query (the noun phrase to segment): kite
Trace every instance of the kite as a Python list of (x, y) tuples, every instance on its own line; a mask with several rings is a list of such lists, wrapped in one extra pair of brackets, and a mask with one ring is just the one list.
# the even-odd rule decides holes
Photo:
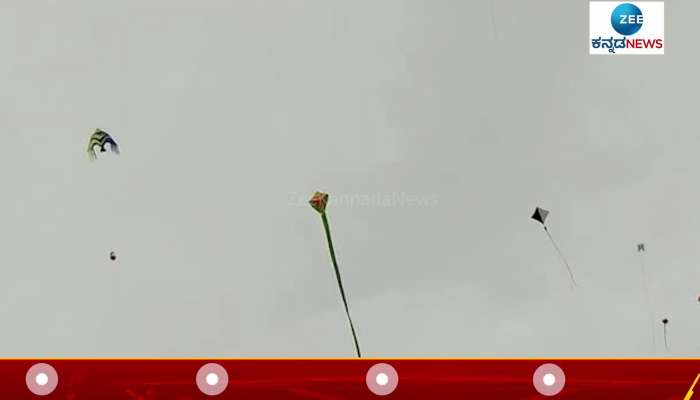
[(544, 226), (545, 226), (545, 221), (549, 213), (549, 211), (541, 208), (540, 207), (536, 207), (535, 211), (532, 216), (531, 218), (539, 222)]
[(319, 192), (316, 192), (309, 201), (309, 203), (321, 216), (327, 240), (331, 258), (334, 268), (337, 281), (344, 306), (351, 330), (358, 358), (361, 358), (361, 354), (355, 329), (351, 319), (348, 305), (339, 270), (332, 242), (330, 230), (326, 212), (326, 208), (328, 201), (328, 194)]
[(652, 344), (652, 348), (656, 350), (655, 337), (655, 330), (654, 321), (653, 302), (651, 298), (651, 292), (644, 260), (645, 246), (644, 242), (637, 245), (637, 250), (640, 255), (640, 260), (642, 277), (642, 281), (645, 299), (646, 299), (648, 310), (649, 308), (649, 323), (651, 327)]
[(572, 287), (575, 287), (577, 285), (572, 271), (570, 266), (563, 254), (554, 240), (547, 227), (545, 223), (547, 217), (549, 213), (549, 211), (537, 206), (531, 218), (532, 219), (542, 224), (543, 227), (553, 246), (559, 255), (561, 259), (566, 267), (570, 277), (572, 283)]
[(109, 134), (97, 128), (90, 138), (87, 150), (89, 157), (93, 160), (97, 158), (94, 148), (95, 146), (99, 146), (102, 153), (106, 152), (105, 144), (109, 144), (111, 149), (113, 153), (119, 155), (119, 146)]
[(664, 340), (666, 351), (670, 350), (669, 349), (667, 338), (667, 325), (669, 321), (666, 317), (662, 321), (663, 325), (664, 335)]
[(109, 256), (112, 261), (116, 260), (116, 255), (114, 251), (111, 251)]

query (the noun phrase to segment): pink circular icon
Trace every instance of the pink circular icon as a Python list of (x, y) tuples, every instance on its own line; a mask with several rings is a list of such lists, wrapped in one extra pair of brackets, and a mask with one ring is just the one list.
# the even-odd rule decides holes
[(196, 375), (196, 383), (201, 392), (207, 395), (213, 396), (221, 394), (226, 388), (228, 384), (228, 375), (225, 369), (221, 365), (214, 363), (209, 363), (202, 366), (198, 371)]
[(51, 393), (56, 389), (58, 382), (58, 376), (56, 370), (51, 365), (44, 363), (38, 363), (30, 367), (26, 374), (26, 384), (28, 388), (33, 394), (41, 396), (47, 395)]
[(390, 394), (395, 390), (398, 385), (399, 378), (396, 369), (390, 365), (385, 363), (379, 363), (372, 366), (368, 371), (366, 375), (366, 383), (369, 390), (376, 395), (382, 396)]
[(552, 396), (556, 395), (562, 391), (565, 385), (565, 375), (562, 369), (555, 364), (547, 363), (548, 364), (543, 364), (536, 369), (533, 375), (533, 384), (537, 392), (545, 396)]

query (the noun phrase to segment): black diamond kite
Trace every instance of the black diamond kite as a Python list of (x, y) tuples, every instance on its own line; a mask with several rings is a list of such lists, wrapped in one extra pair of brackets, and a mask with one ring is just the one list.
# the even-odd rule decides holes
[(543, 227), (553, 246), (559, 255), (565, 266), (569, 274), (571, 281), (573, 287), (577, 286), (573, 273), (569, 264), (562, 252), (554, 240), (547, 227), (545, 223), (547, 217), (549, 213), (549, 211), (539, 207), (536, 207), (531, 219), (535, 220), (542, 224)]
[(666, 317), (662, 321), (663, 325), (664, 339), (666, 351), (670, 350), (669, 349), (669, 347), (667, 337), (667, 325), (669, 321)]
[(531, 218), (539, 222), (543, 225), (545, 225), (545, 221), (549, 213), (549, 211), (541, 208), (537, 206)]

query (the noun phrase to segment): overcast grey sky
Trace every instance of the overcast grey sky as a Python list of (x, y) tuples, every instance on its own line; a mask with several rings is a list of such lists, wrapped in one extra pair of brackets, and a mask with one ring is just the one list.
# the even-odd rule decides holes
[[(0, 354), (7, 356), (354, 356), (354, 349), (330, 262), (320, 218), (305, 202), (316, 189), (330, 193), (329, 216), (340, 266), (363, 352), (367, 356), (664, 356), (661, 323), (656, 323), (654, 350), (636, 243), (645, 242), (655, 318), (669, 317), (671, 356), (700, 356), (700, 217), (698, 107), (697, 0), (666, 1), (666, 56), (588, 56), (588, 1), (494, 1), (495, 31), (489, 1), (309, 1), (124, 1), (116, 2), (70, 1), (11, 1), (0, 15), (0, 167), (3, 182), (0, 266)], [(566, 271), (541, 228), (528, 218), (537, 204), (550, 210), (549, 227), (574, 269), (580, 288), (570, 290)], [(89, 136), (97, 126), (112, 134), (123, 148), (120, 157), (104, 154), (92, 164), (85, 151)]]

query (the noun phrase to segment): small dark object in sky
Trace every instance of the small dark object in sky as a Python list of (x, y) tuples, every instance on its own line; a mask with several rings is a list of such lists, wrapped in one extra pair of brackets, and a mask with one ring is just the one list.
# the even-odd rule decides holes
[(112, 261), (116, 260), (116, 255), (114, 251), (113, 251), (111, 252), (110, 253), (110, 258)]
[(668, 319), (664, 318), (662, 321), (663, 324), (667, 324), (668, 323)]
[(531, 218), (539, 222), (544, 225), (547, 217), (549, 213), (549, 211), (541, 208), (537, 206)]
[(118, 144), (114, 140), (108, 133), (97, 128), (90, 138), (89, 143), (87, 150), (90, 159), (95, 160), (97, 157), (93, 147), (99, 146), (101, 154), (107, 151), (105, 145), (109, 143), (111, 151), (118, 155), (120, 153)]
[(569, 274), (571, 281), (571, 286), (572, 290), (575, 286), (577, 286), (571, 267), (551, 235), (545, 223), (547, 217), (549, 213), (549, 211), (539, 207), (536, 207), (534, 213), (530, 218), (540, 223), (545, 231), (555, 249), (559, 255), (567, 270)]

